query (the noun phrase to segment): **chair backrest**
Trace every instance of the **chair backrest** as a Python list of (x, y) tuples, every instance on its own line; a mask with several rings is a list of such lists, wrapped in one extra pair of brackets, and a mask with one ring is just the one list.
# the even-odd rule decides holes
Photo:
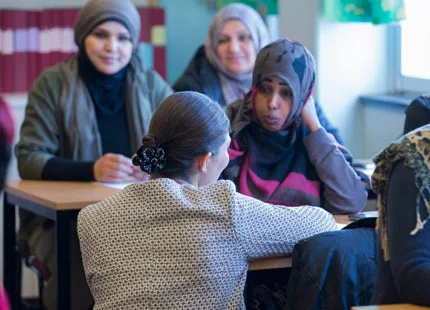
[(430, 94), (422, 94), (422, 95), (414, 99), (409, 105), (405, 112), (406, 116), (404, 127), (404, 134), (416, 129), (429, 123), (430, 123)]
[(301, 241), (293, 248), (292, 269), (288, 287), (288, 309), (348, 309), (352, 306), (369, 304), (373, 294), (377, 271), (377, 239), (374, 227), (360, 227), (356, 228), (323, 233)]

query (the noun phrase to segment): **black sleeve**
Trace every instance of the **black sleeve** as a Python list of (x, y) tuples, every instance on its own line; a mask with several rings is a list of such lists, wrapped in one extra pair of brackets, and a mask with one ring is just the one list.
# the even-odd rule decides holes
[(341, 137), (338, 129), (331, 124), (324, 112), (320, 104), (316, 101), (315, 102), (315, 106), (318, 118), (322, 127), (324, 127), (328, 133), (332, 134), (336, 140), (339, 144), (343, 144), (343, 141)]
[[(418, 190), (415, 184), (415, 179), (414, 170), (406, 167), (403, 162), (399, 162), (393, 169), (390, 180), (388, 195), (388, 207), (387, 228), (392, 271), (394, 282), (403, 302), (430, 306), (430, 295), (428, 291), (428, 284), (430, 281), (430, 225), (428, 222), (422, 230), (418, 231), (414, 236), (409, 233), (415, 228), (417, 217), (416, 209)], [(420, 207), (421, 219), (426, 216), (424, 203), (420, 203)]]
[(430, 121), (430, 95), (423, 95), (418, 97), (411, 102), (407, 108), (405, 112), (406, 116), (404, 127), (404, 134), (405, 134), (420, 127), (429, 123)]
[(172, 88), (175, 92), (184, 91), (194, 91), (202, 93), (204, 91), (203, 90), (199, 84), (193, 77), (188, 75), (185, 72), (174, 84)]
[(78, 161), (56, 157), (55, 157), (48, 160), (42, 172), (42, 180), (69, 181), (95, 181), (94, 176), (93, 167), (95, 162), (83, 161)]

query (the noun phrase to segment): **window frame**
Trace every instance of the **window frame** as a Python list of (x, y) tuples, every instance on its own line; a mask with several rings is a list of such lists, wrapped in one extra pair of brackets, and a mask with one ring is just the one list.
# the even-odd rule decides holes
[(430, 79), (416, 78), (402, 75), (401, 70), (401, 23), (399, 23), (394, 25), (390, 25), (387, 32), (388, 34), (388, 57), (390, 64), (389, 63), (390, 70), (388, 70), (390, 76), (389, 79), (391, 87), (394, 91), (401, 92), (414, 92), (423, 93), (430, 92)]

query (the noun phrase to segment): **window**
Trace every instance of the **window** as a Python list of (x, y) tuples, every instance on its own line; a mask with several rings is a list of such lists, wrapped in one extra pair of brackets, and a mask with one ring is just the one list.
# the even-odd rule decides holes
[(401, 22), (393, 31), (393, 36), (397, 53), (395, 57), (396, 69), (396, 89), (401, 90), (423, 92), (430, 92), (430, 27), (428, 24), (428, 15), (430, 11), (430, 0), (405, 0), (406, 14), (406, 20)]

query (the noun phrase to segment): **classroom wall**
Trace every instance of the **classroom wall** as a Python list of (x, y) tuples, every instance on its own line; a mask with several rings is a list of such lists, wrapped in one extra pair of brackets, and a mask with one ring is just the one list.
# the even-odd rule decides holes
[(209, 26), (209, 24), (215, 12), (210, 10), (203, 5), (202, 1), (198, 0), (159, 0), (160, 5), (166, 9), (167, 48), (167, 58), (168, 82), (172, 85), (183, 72), (197, 49), (200, 45), (204, 44)]
[[(358, 100), (359, 95), (385, 93), (389, 88), (389, 76), (387, 60), (387, 26), (376, 26), (369, 23), (338, 23), (324, 21), (321, 15), (321, 1), (288, 0), (279, 2), (280, 22), (280, 31), (281, 37), (286, 36), (303, 43), (314, 55), (317, 65), (317, 76), (315, 96), (320, 102), (329, 118), (340, 130), (346, 145), (356, 157), (371, 157), (375, 151), (384, 148), (393, 139), (397, 137), (403, 126), (403, 116), (404, 108), (398, 107), (371, 106), (362, 104)], [(389, 126), (385, 125), (388, 120), (392, 121)], [(388, 112), (389, 117), (385, 117)]]

